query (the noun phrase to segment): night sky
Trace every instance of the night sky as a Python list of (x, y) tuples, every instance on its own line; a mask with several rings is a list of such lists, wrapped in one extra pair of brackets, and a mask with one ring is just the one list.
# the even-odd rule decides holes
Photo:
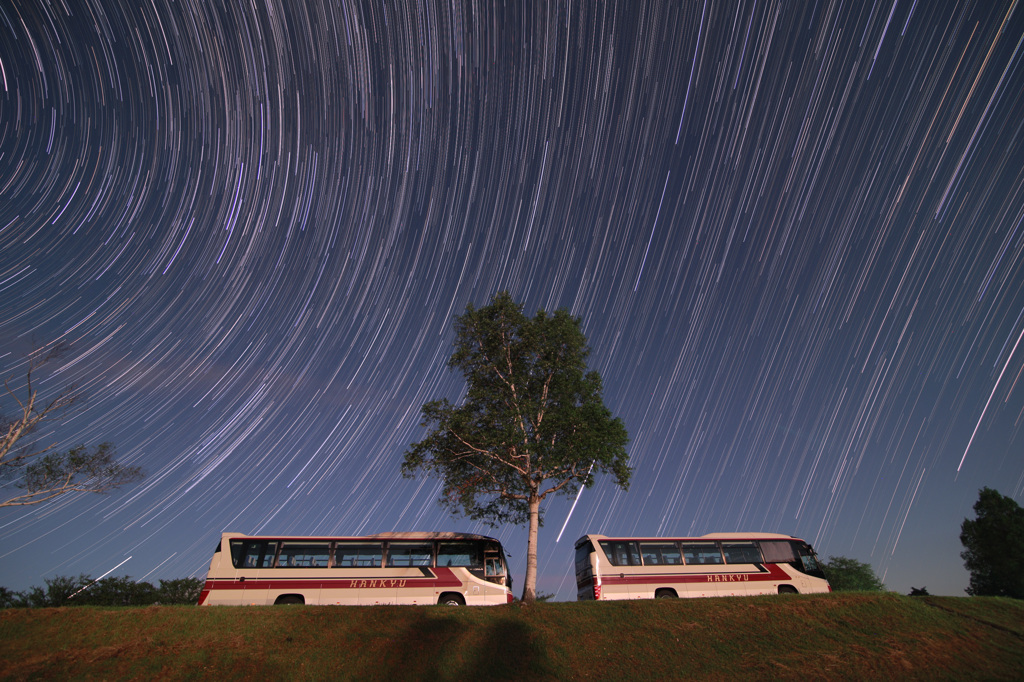
[(464, 381), (446, 368), (454, 316), (507, 288), (528, 313), (564, 307), (580, 318), (609, 409), (628, 427), (633, 481), (628, 493), (603, 480), (583, 493), (566, 525), (572, 498), (548, 499), (540, 542), (539, 591), (574, 600), (573, 541), (584, 533), (674, 535), (743, 530), (790, 533), (812, 542), (822, 557), (839, 554), (871, 563), (890, 590), (962, 595), (967, 582), (957, 535), (983, 485), (1024, 501), (1024, 9), (1017, 0), (832, 2), (470, 3), (358, 1), (243, 3), (14, 0), (0, 6), (0, 370), (16, 378), (33, 341), (69, 341), (74, 349), (58, 372), (38, 377), (45, 392), (74, 382), (89, 396), (85, 406), (39, 436), (68, 445), (112, 441), (124, 461), (146, 469), (145, 481), (109, 495), (74, 495), (42, 506), (0, 509), (0, 584), (19, 591), (56, 575), (128, 575), (141, 580), (203, 576), (221, 532), (352, 535), (395, 530), (458, 530), (496, 535), (510, 553), (518, 595), (525, 566), (526, 530), (450, 518), (437, 506), (438, 481), (400, 477), (403, 452), (424, 435), (418, 411), (426, 400), (461, 397)]

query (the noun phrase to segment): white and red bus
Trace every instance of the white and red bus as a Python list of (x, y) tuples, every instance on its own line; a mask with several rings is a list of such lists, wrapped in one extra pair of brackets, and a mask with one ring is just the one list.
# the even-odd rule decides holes
[(362, 537), (325, 537), (249, 536), (238, 533), (224, 533), (213, 555), (198, 605), (251, 605), (296, 604), (347, 605), (404, 604), (492, 605), (512, 603), (511, 578), (503, 548), (496, 539), (474, 534), (437, 532), (433, 533), (386, 533)]
[(575, 564), (578, 600), (609, 600), (655, 598), (734, 596), (744, 595), (830, 592), (831, 588), (811, 546), (802, 540), (788, 535), (768, 533), (715, 533), (693, 538), (649, 538), (585, 535), (575, 543)]

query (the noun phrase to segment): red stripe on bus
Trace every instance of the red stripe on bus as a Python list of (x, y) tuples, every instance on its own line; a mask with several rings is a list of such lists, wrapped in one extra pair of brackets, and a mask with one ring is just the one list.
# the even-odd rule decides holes
[(362, 577), (325, 579), (321, 577), (302, 578), (294, 576), (278, 578), (269, 577), (256, 579), (223, 578), (207, 580), (200, 603), (211, 590), (312, 589), (382, 589), (462, 587), (463, 583), (454, 573), (452, 569), (447, 567), (427, 568), (433, 575), (429, 577), (412, 577), (408, 578), (390, 577)]
[(794, 579), (776, 564), (760, 564), (764, 570), (753, 572), (746, 571), (697, 573), (680, 574), (676, 573), (662, 574), (626, 574), (622, 571), (617, 575), (603, 574), (600, 581), (606, 585), (630, 585), (650, 583), (666, 584), (677, 583), (701, 583), (752, 582), (772, 582), (793, 580)]

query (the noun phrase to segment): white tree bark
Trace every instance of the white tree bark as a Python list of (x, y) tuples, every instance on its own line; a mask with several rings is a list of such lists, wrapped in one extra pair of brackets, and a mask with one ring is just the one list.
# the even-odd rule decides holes
[(534, 490), (530, 496), (529, 504), (527, 564), (524, 582), (524, 589), (522, 598), (524, 602), (531, 603), (536, 600), (537, 549), (539, 524), (539, 508), (541, 499)]

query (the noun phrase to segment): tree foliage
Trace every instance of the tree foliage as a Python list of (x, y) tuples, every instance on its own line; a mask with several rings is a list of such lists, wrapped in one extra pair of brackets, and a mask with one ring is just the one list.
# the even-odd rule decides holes
[(23, 596), (23, 605), (36, 608), (49, 607), (57, 607), (66, 605), (75, 594), (90, 582), (89, 576), (83, 574), (77, 577), (59, 576), (45, 580), (45, 587), (31, 587)]
[(960, 540), (964, 548), (961, 557), (970, 575), (970, 582), (966, 592), (973, 596), (1001, 596), (1024, 599), (1024, 511), (1016, 501), (988, 487), (980, 489), (978, 499), (974, 506), (975, 519), (965, 518), (961, 526)]
[(83, 574), (77, 577), (61, 576), (46, 579), (44, 587), (32, 587), (23, 592), (15, 592), (0, 586), (0, 608), (22, 607), (27, 608), (36, 608), (66, 606), (132, 606), (156, 604), (197, 604), (204, 580), (196, 578), (161, 580), (158, 588), (146, 581), (136, 581), (127, 576), (110, 577), (94, 580)]
[(870, 564), (864, 563), (852, 558), (841, 556), (837, 557), (829, 557), (828, 561), (823, 563), (822, 567), (833, 591), (884, 591), (884, 584), (876, 575)]
[(157, 599), (162, 604), (197, 604), (204, 584), (204, 580), (197, 578), (182, 578), (180, 579), (160, 580), (157, 590)]
[(13, 375), (4, 381), (6, 396), (16, 407), (12, 413), (0, 416), (0, 480), (13, 480), (21, 492), (0, 500), (0, 507), (34, 505), (68, 493), (77, 492), (105, 493), (142, 478), (143, 474), (140, 468), (121, 464), (114, 460), (114, 446), (105, 442), (93, 448), (80, 445), (59, 453), (56, 443), (40, 446), (31, 437), (46, 422), (58, 419), (70, 408), (82, 400), (82, 394), (72, 385), (47, 398), (41, 397), (34, 382), (36, 373), (46, 365), (61, 358), (68, 350), (68, 346), (58, 343), (47, 350), (34, 350), (27, 359), (24, 378), (19, 382)]
[(551, 315), (541, 309), (529, 319), (507, 292), (498, 292), (487, 306), (476, 310), (471, 303), (455, 321), (456, 341), (447, 367), (461, 372), (468, 386), (464, 401), (458, 406), (445, 399), (428, 402), (422, 406), (422, 425), (430, 430), (427, 437), (407, 450), (401, 470), (410, 477), (422, 471), (443, 481), (441, 504), (451, 512), (494, 525), (507, 522), (530, 525), (523, 601), (535, 600), (537, 528), (541, 525), (540, 501), (550, 494), (572, 494), (593, 483), (595, 474), (610, 473), (620, 487), (627, 489), (631, 473), (625, 448), (628, 438), (624, 424), (603, 405), (601, 376), (585, 367), (589, 349), (579, 321), (562, 308)]

